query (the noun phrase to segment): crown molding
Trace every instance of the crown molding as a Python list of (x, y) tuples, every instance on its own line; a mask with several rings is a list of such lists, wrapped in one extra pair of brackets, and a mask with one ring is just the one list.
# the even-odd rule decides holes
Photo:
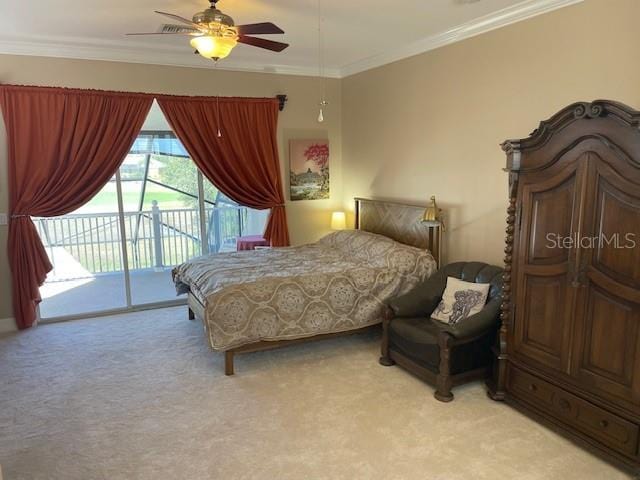
[(0, 334), (12, 332), (18, 331), (17, 326), (14, 318), (0, 318)]
[(375, 68), (439, 48), (444, 46), (506, 26), (546, 13), (568, 6), (580, 3), (585, 0), (527, 0), (520, 3), (481, 17), (452, 28), (444, 32), (424, 38), (408, 45), (343, 66), (340, 70), (341, 78), (343, 78)]
[[(318, 76), (318, 67), (303, 67), (288, 65), (269, 65), (239, 61), (229, 58), (219, 62), (216, 67), (213, 62), (207, 61), (185, 49), (163, 47), (161, 51), (148, 48), (126, 46), (119, 42), (94, 42), (87, 45), (86, 40), (65, 38), (59, 39), (41, 36), (22, 39), (0, 38), (0, 54), (92, 60), (185, 67), (218, 70), (305, 76)], [(324, 76), (330, 78), (340, 78), (340, 69), (325, 68)]]
[[(92, 41), (91, 45), (83, 38), (57, 38), (42, 36), (33, 36), (25, 38), (0, 38), (0, 54), (63, 58), (172, 66), (247, 72), (307, 76), (318, 77), (318, 67), (283, 65), (269, 65), (235, 60), (233, 56), (220, 62), (217, 67), (183, 48), (163, 46), (161, 50), (120, 41)], [(324, 75), (329, 78), (343, 78), (407, 58), (524, 20), (568, 6), (583, 2), (585, 0), (526, 0), (520, 3), (470, 21), (438, 34), (433, 35), (399, 48), (369, 57), (338, 68), (326, 68)]]

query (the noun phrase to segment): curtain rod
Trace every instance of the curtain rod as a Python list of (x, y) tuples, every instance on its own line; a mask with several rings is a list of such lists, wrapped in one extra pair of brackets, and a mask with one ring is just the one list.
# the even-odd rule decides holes
[[(178, 98), (180, 97), (192, 99), (196, 99), (200, 98), (207, 99), (211, 99), (215, 98), (226, 99), (256, 100), (267, 99), (271, 97), (237, 97), (233, 96), (229, 97), (196, 96), (163, 94), (139, 92), (133, 92), (78, 88), (72, 87), (43, 86), (31, 85), (26, 85), (4, 84), (0, 83), (0, 89), (9, 88), (43, 90), (66, 92), (72, 93), (93, 94), (107, 93), (112, 95), (133, 96), (149, 96), (155, 98), (160, 98), (162, 97), (169, 98), (173, 97)], [(286, 94), (279, 94), (274, 97), (279, 103), (279, 111), (283, 111), (288, 98)]]
[(284, 94), (275, 95), (279, 102), (279, 111), (283, 111), (285, 107), (285, 105), (288, 100), (287, 95), (285, 94)]

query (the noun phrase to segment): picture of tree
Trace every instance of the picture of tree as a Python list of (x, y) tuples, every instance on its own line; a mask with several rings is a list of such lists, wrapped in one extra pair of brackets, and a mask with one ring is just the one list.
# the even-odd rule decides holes
[(330, 195), (330, 177), (329, 160), (330, 156), (329, 145), (326, 139), (319, 140), (290, 140), (290, 190), (291, 200), (305, 200), (328, 199)]

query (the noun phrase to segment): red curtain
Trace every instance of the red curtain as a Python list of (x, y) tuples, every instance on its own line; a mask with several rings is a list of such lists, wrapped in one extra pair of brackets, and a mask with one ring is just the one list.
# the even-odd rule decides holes
[(8, 252), (13, 286), (13, 304), (18, 328), (28, 328), (36, 321), (36, 305), (40, 302), (39, 287), (52, 267), (30, 216), (50, 217), (67, 214), (90, 200), (114, 175), (129, 151), (151, 107), (153, 97), (149, 95), (70, 89), (10, 86), (4, 85), (0, 87), (0, 101), (8, 137), (9, 158), (8, 171), (10, 221), (9, 226)]
[(161, 96), (157, 100), (170, 125), (198, 167), (209, 180), (227, 196), (242, 205), (257, 209), (272, 209), (264, 234), (273, 246), (289, 246), (289, 236), (284, 201), (276, 134), (279, 106), (278, 99), (181, 97)]

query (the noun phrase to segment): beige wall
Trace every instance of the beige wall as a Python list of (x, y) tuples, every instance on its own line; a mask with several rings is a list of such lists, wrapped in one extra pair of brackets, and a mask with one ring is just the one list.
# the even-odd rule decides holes
[[(325, 123), (317, 124), (317, 118), (320, 87), (317, 79), (307, 77), (216, 71), (208, 69), (183, 68), (133, 64), (0, 55), (0, 79), (2, 83), (25, 84), (193, 95), (250, 96), (274, 96), (281, 93), (288, 94), (289, 100), (279, 119), (279, 140), (284, 187), (288, 190), (287, 155), (288, 138), (304, 135), (312, 138), (325, 137), (331, 139), (331, 200), (287, 202), (292, 243), (299, 244), (313, 241), (329, 231), (330, 212), (342, 204), (340, 81), (328, 80), (327, 95), (331, 105), (327, 111)], [(10, 283), (6, 258), (6, 226), (0, 227), (0, 319), (12, 316), (10, 301)], [(0, 212), (7, 212), (6, 158), (7, 152), (5, 131), (0, 119)]]
[(425, 202), (431, 194), (436, 194), (448, 216), (446, 261), (477, 259), (501, 264), (507, 201), (507, 176), (501, 171), (506, 160), (498, 145), (506, 139), (527, 136), (540, 121), (573, 101), (611, 98), (640, 109), (640, 64), (638, 60), (637, 21), (640, 16), (640, 0), (587, 0), (581, 3), (461, 42), (345, 79), (342, 86), (344, 185), (345, 207), (354, 195), (384, 197)]

